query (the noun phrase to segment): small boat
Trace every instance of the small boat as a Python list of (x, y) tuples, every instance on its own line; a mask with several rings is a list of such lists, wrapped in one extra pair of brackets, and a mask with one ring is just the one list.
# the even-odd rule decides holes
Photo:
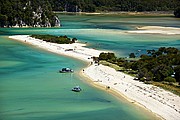
[(61, 73), (68, 73), (71, 72), (69, 73), (73, 72), (73, 70), (69, 68), (62, 68), (62, 69), (58, 71)]
[(74, 86), (76, 87), (72, 88), (72, 91), (76, 92), (80, 92), (82, 89), (81, 90), (80, 86)]

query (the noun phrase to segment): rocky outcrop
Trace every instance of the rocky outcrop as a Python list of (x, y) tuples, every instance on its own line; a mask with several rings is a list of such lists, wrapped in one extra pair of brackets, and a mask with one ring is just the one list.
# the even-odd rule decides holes
[[(60, 27), (60, 21), (58, 17), (52, 12), (52, 9), (50, 3), (47, 1), (31, 0), (27, 1), (21, 1), (17, 2), (9, 0), (5, 0), (7, 1), (2, 4), (0, 2), (0, 5), (2, 8), (0, 12), (0, 26), (3, 27)], [(14, 8), (13, 9), (13, 10), (10, 9)]]
[(55, 17), (55, 26), (61, 26), (60, 20), (59, 19), (56, 15)]
[[(58, 17), (56, 16), (55, 15), (50, 18), (45, 14), (45, 12), (41, 6), (39, 6), (36, 11), (32, 11), (32, 15), (31, 20), (32, 18), (32, 25), (29, 26), (36, 27), (59, 27), (60, 25), (60, 21)], [(24, 21), (20, 20), (20, 23), (19, 21), (17, 25), (16, 23), (16, 27), (26, 27), (30, 25), (27, 25)], [(53, 20), (50, 20), (51, 19)]]

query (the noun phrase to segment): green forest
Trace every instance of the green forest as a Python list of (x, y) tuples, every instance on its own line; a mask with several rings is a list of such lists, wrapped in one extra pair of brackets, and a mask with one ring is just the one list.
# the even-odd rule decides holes
[(105, 11), (139, 11), (137, 12), (146, 11), (174, 11), (179, 5), (180, 7), (180, 1), (178, 0), (49, 0), (51, 4), (54, 11), (65, 11), (72, 12), (81, 11), (86, 12)]
[(0, 0), (0, 26), (3, 27), (10, 27), (18, 25), (20, 27), (24, 26), (41, 27), (47, 27), (60, 26), (56, 23), (58, 22), (57, 18), (53, 12), (54, 11), (58, 11), (77, 12), (99, 12), (106, 11), (104, 12), (111, 11), (131, 11), (135, 12), (152, 11), (174, 11), (174, 13), (176, 17), (180, 17), (180, 8), (178, 8), (180, 5), (180, 1), (178, 0)]

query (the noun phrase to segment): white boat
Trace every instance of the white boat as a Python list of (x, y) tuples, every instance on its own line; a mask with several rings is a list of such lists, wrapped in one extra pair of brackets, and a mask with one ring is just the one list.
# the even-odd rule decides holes
[(67, 68), (62, 68), (62, 69), (58, 71), (61, 73), (69, 73), (70, 71), (70, 73), (75, 71), (71, 70), (73, 69)]
[(74, 86), (76, 87), (72, 88), (72, 91), (76, 92), (80, 92), (82, 89), (81, 90), (80, 86)]

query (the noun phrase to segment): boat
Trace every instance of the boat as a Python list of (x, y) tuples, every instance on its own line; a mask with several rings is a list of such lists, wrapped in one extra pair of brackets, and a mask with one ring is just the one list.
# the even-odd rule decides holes
[(72, 73), (74, 71), (72, 69), (68, 68), (62, 68), (62, 69), (58, 71), (61, 73)]
[(76, 87), (72, 88), (72, 91), (76, 92), (80, 92), (82, 89), (81, 90), (80, 86), (74, 86)]

